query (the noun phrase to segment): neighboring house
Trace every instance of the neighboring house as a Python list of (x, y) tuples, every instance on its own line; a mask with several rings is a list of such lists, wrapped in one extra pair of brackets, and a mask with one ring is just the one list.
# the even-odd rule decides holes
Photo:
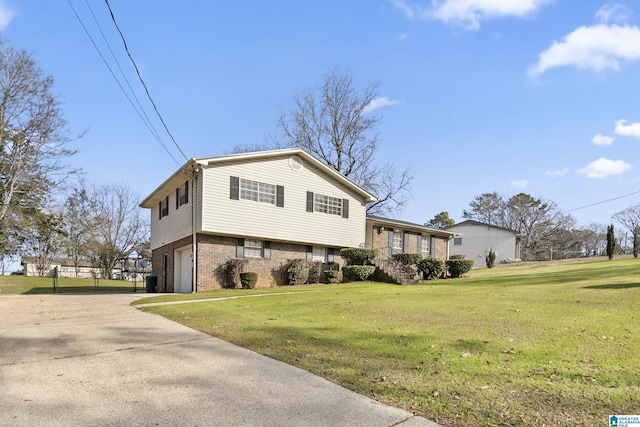
[[(95, 273), (99, 269), (93, 268), (90, 262), (86, 260), (79, 261), (77, 269), (72, 258), (56, 257), (50, 258), (50, 266), (43, 266), (42, 261), (38, 262), (38, 257), (32, 256), (23, 256), (21, 259), (21, 264), (24, 276), (36, 277), (40, 276), (45, 277), (53, 277), (54, 271), (57, 268), (58, 277), (75, 278), (92, 278)], [(40, 270), (44, 268), (42, 275)]]
[(366, 204), (376, 200), (374, 196), (301, 149), (287, 149), (195, 159), (190, 159), (139, 205), (151, 211), (151, 243), (153, 272), (157, 277), (157, 289), (161, 292), (186, 292), (216, 289), (225, 285), (224, 268), (228, 260), (247, 259), (245, 271), (258, 272), (258, 287), (286, 284), (284, 267), (290, 258), (321, 262), (336, 269), (343, 264), (340, 248), (363, 246), (365, 241)]
[[(53, 277), (55, 271), (58, 278), (101, 278), (102, 271), (99, 267), (94, 267), (89, 260), (79, 260), (77, 268), (72, 258), (56, 257), (51, 258), (49, 267), (42, 266), (44, 265), (38, 262), (38, 258), (34, 256), (23, 256), (21, 259), (21, 264), (24, 276), (36, 277), (40, 276), (45, 277)], [(147, 261), (137, 263), (141, 260), (132, 259), (128, 259), (123, 262), (119, 262), (112, 272), (114, 278), (125, 280), (132, 280), (143, 281), (145, 277), (150, 271)], [(41, 268), (45, 268), (43, 274), (39, 274)]]
[(509, 229), (483, 223), (473, 220), (467, 220), (446, 228), (447, 231), (455, 232), (458, 236), (454, 237), (449, 243), (449, 256), (464, 255), (465, 259), (473, 260), (475, 266), (482, 266), (486, 265), (486, 256), (492, 248), (496, 255), (496, 261), (501, 262), (515, 261), (520, 259), (520, 238), (517, 232)]

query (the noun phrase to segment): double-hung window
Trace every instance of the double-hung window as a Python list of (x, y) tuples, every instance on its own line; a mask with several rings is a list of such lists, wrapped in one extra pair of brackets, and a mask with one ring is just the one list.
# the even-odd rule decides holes
[(329, 248), (321, 246), (306, 246), (306, 261), (310, 262), (333, 263), (335, 258), (334, 254), (335, 250), (334, 248)]
[(160, 201), (159, 204), (159, 219), (161, 219), (169, 214), (169, 199), (168, 195), (165, 199)]
[(342, 216), (342, 199), (330, 196), (323, 195), (315, 193), (314, 196), (314, 212), (320, 212)]
[(263, 255), (263, 242), (260, 240), (256, 240), (244, 239), (244, 258), (261, 258)]
[(311, 192), (307, 192), (307, 211), (312, 212), (320, 212), (340, 216), (348, 218), (348, 200)]
[(284, 207), (284, 187), (282, 186), (245, 179), (233, 176), (230, 176), (230, 198), (234, 200), (247, 200), (271, 204), (280, 207)]
[(265, 183), (244, 179), (240, 179), (240, 198), (242, 199), (274, 204), (276, 203), (276, 185)]
[(237, 240), (236, 253), (236, 258), (254, 258), (271, 259), (271, 242), (262, 240), (238, 238)]
[(315, 262), (319, 261), (324, 263), (328, 260), (326, 260), (327, 256), (327, 249), (324, 247), (313, 246), (312, 253), (312, 261)]
[(180, 187), (176, 189), (176, 209), (180, 208), (179, 207), (188, 203), (189, 199), (188, 192), (189, 194), (189, 182), (187, 181), (186, 180), (185, 184)]
[(431, 240), (430, 236), (426, 235), (422, 235), (424, 236), (421, 236), (421, 246), (420, 250), (423, 257), (427, 257), (431, 255)]
[(398, 254), (403, 253), (403, 232), (400, 230), (394, 230), (393, 232), (392, 245), (392, 254)]

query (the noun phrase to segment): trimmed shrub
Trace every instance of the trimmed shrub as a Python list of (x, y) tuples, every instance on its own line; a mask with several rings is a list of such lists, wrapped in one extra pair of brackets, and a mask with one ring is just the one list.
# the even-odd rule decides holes
[(425, 280), (435, 280), (441, 277), (444, 272), (445, 274), (446, 268), (445, 264), (443, 261), (432, 258), (425, 258), (418, 262), (417, 266), (419, 272), (422, 272), (422, 278)]
[(287, 277), (289, 285), (300, 285), (306, 283), (309, 278), (309, 267), (308, 263), (304, 260), (300, 259), (294, 259), (288, 261), (287, 268)]
[(403, 265), (416, 265), (422, 259), (422, 255), (421, 254), (413, 253), (402, 253), (400, 254), (394, 254), (393, 253), (392, 258)]
[(320, 280), (322, 276), (322, 267), (323, 263), (320, 261), (316, 261), (309, 265), (308, 282), (312, 284), (315, 283), (315, 284), (320, 283)]
[(241, 288), (242, 284), (240, 278), (240, 274), (246, 265), (247, 265), (248, 261), (244, 259), (231, 259), (226, 262), (224, 266), (225, 284), (224, 284), (226, 288)]
[(352, 248), (345, 248), (340, 250), (341, 257), (346, 261), (346, 265), (366, 265), (377, 256), (378, 252), (376, 249)]
[(470, 271), (474, 264), (473, 260), (450, 259), (446, 261), (447, 271), (448, 269), (449, 275), (453, 278), (458, 278), (469, 271)]
[(370, 277), (375, 271), (375, 266), (353, 265), (349, 266), (343, 266), (342, 270), (345, 281), (363, 281)]
[(325, 279), (328, 284), (333, 284), (338, 283), (339, 270), (325, 270), (324, 273)]
[(491, 248), (489, 252), (486, 257), (486, 266), (489, 268), (493, 268), (495, 264), (496, 256), (495, 251)]
[(258, 277), (258, 273), (254, 272), (243, 272), (238, 275), (240, 276), (240, 280), (243, 289), (252, 289), (255, 287)]

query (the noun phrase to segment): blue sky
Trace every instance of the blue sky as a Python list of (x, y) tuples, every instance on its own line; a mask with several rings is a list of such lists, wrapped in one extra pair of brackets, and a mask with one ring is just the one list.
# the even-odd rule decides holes
[[(577, 211), (573, 209), (640, 191), (640, 107), (640, 4), (580, 0), (340, 0), (230, 1), (108, 0), (132, 54), (166, 124), (188, 158), (227, 154), (236, 146), (259, 144), (274, 130), (278, 111), (291, 105), (292, 93), (319, 83), (324, 73), (334, 66), (350, 71), (360, 88), (371, 81), (380, 81), (380, 115), (378, 160), (412, 170), (412, 199), (398, 217), (422, 224), (444, 209), (457, 221), (475, 195), (494, 191), (507, 196), (522, 192), (553, 201), (584, 225), (592, 222), (609, 223), (612, 214), (640, 202), (640, 193)], [(181, 165), (184, 160), (153, 114), (103, 0), (0, 0), (0, 36), (13, 46), (30, 51), (45, 74), (53, 76), (70, 133), (89, 132), (72, 144), (81, 151), (69, 162), (86, 170), (86, 179), (100, 184), (125, 183), (144, 197), (179, 167), (142, 122), (110, 73), (74, 13), (74, 8), (115, 73), (120, 74), (109, 50), (109, 46), (168, 149)]]

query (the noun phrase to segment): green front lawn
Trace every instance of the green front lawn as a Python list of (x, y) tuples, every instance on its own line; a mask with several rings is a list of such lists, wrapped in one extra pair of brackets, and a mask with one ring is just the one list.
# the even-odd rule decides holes
[[(120, 291), (120, 292), (133, 291), (133, 283), (128, 281), (118, 280), (109, 280), (99, 279), (97, 288), (93, 279), (58, 278), (57, 292), (64, 293)], [(0, 276), (0, 294), (31, 294), (54, 293), (53, 278), (30, 277), (17, 276)], [(137, 282), (137, 292), (145, 292), (145, 286), (144, 282)]]
[[(623, 259), (541, 266), (524, 266), (472, 271), (465, 279), (432, 281), (416, 286), (365, 283), (257, 290), (250, 293), (311, 290), (316, 291), (144, 308), (189, 326), (304, 369), (390, 405), (401, 407), (448, 426), (606, 426), (609, 414), (638, 414), (640, 410), (640, 260)], [(201, 297), (250, 295), (246, 290), (211, 293)]]

